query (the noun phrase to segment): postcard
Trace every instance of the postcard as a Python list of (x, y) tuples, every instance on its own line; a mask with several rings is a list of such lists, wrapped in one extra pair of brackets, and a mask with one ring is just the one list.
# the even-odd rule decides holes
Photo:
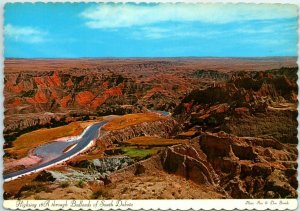
[(13, 210), (101, 210), (177, 209), (181, 210), (218, 209), (295, 210), (298, 205), (297, 181), (298, 152), (297, 121), (298, 92), (297, 77), (299, 5), (288, 3), (247, 3), (179, 2), (175, 3), (159, 2), (34, 2), (7, 2), (4, 6), (4, 41), (3, 100), (4, 114), (3, 147), (3, 208)]

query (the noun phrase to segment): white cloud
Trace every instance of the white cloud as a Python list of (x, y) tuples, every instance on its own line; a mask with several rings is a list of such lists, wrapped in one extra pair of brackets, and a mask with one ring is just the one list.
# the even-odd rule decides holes
[(168, 36), (166, 35), (170, 35), (170, 28), (151, 27), (143, 27), (137, 31), (135, 32), (143, 38), (152, 39), (158, 39)]
[(270, 24), (258, 27), (254, 25), (246, 25), (241, 27), (241, 28), (234, 30), (235, 32), (240, 33), (250, 34), (269, 33), (278, 33), (289, 32), (293, 31), (293, 32), (297, 33), (297, 22), (289, 22), (287, 23), (282, 23)]
[[(131, 33), (131, 36), (135, 39), (160, 39), (172, 35), (171, 33), (170, 35), (170, 28), (151, 27), (141, 27)], [(174, 32), (173, 33), (174, 35)]]
[(88, 8), (81, 13), (80, 16), (86, 19), (86, 25), (91, 28), (115, 28), (137, 26), (143, 26), (157, 23), (167, 21), (183, 22), (188, 21), (196, 21), (210, 23), (226, 23), (238, 21), (253, 20), (266, 20), (297, 17), (297, 8), (295, 5), (281, 4), (204, 4), (196, 4), (179, 3), (175, 4), (149, 4), (151, 5), (143, 4), (102, 4)]
[(165, 28), (158, 27), (154, 27), (151, 26), (147, 27), (139, 27), (134, 31), (130, 35), (135, 39), (153, 39), (172, 38), (193, 37), (201, 38), (214, 37), (219, 35), (223, 35), (224, 31), (212, 30), (207, 31), (209, 30), (204, 31), (200, 29), (201, 30), (191, 29), (183, 26), (163, 27)]
[(29, 43), (39, 43), (44, 42), (46, 41), (45, 36), (47, 33), (44, 32), (38, 29), (26, 26), (23, 27), (11, 25), (12, 24), (7, 24), (4, 28), (4, 35), (17, 41)]

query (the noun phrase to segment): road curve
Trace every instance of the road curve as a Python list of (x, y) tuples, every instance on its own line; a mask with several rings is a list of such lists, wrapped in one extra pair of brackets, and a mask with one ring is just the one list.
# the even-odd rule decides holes
[(62, 155), (52, 160), (36, 165), (38, 166), (31, 167), (27, 169), (22, 170), (4, 175), (3, 176), (4, 181), (7, 182), (18, 178), (35, 172), (40, 171), (51, 166), (53, 166), (63, 162), (75, 156), (81, 152), (89, 146), (96, 137), (97, 139), (99, 129), (107, 122), (101, 122), (95, 124), (91, 126), (86, 130), (85, 129), (84, 133), (79, 140), (77, 145), (73, 148)]

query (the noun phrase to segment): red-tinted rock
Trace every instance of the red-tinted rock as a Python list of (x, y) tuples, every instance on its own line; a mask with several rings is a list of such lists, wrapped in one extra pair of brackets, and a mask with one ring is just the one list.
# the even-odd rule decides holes
[(84, 91), (79, 93), (75, 96), (75, 98), (76, 102), (81, 106), (85, 106), (90, 103), (91, 103), (91, 101), (96, 97), (89, 91)]

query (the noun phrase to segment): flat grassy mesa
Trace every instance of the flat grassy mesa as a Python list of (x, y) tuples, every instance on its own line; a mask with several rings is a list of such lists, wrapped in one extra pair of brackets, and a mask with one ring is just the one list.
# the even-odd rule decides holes
[(28, 155), (29, 151), (38, 146), (52, 141), (56, 139), (61, 138), (67, 136), (75, 136), (81, 134), (85, 128), (93, 122), (88, 123), (86, 122), (73, 122), (67, 125), (49, 129), (45, 128), (30, 132), (22, 135), (15, 140), (12, 147), (5, 150), (10, 156), (14, 158), (19, 159), (26, 157)]
[(136, 137), (129, 140), (124, 143), (131, 145), (146, 146), (164, 146), (173, 145), (177, 144), (188, 143), (188, 140), (180, 139), (167, 139), (158, 137), (146, 136), (142, 136), (140, 137)]
[(122, 147), (121, 149), (124, 154), (123, 155), (130, 157), (134, 159), (141, 160), (146, 158), (157, 153), (157, 152), (163, 148), (159, 147), (155, 147), (148, 149), (144, 149), (133, 147)]
[(104, 126), (101, 128), (107, 131), (117, 130), (122, 129), (129, 126), (143, 123), (144, 122), (152, 122), (166, 119), (168, 117), (164, 117), (156, 113), (139, 113), (135, 114), (128, 114), (114, 119), (108, 123)]

